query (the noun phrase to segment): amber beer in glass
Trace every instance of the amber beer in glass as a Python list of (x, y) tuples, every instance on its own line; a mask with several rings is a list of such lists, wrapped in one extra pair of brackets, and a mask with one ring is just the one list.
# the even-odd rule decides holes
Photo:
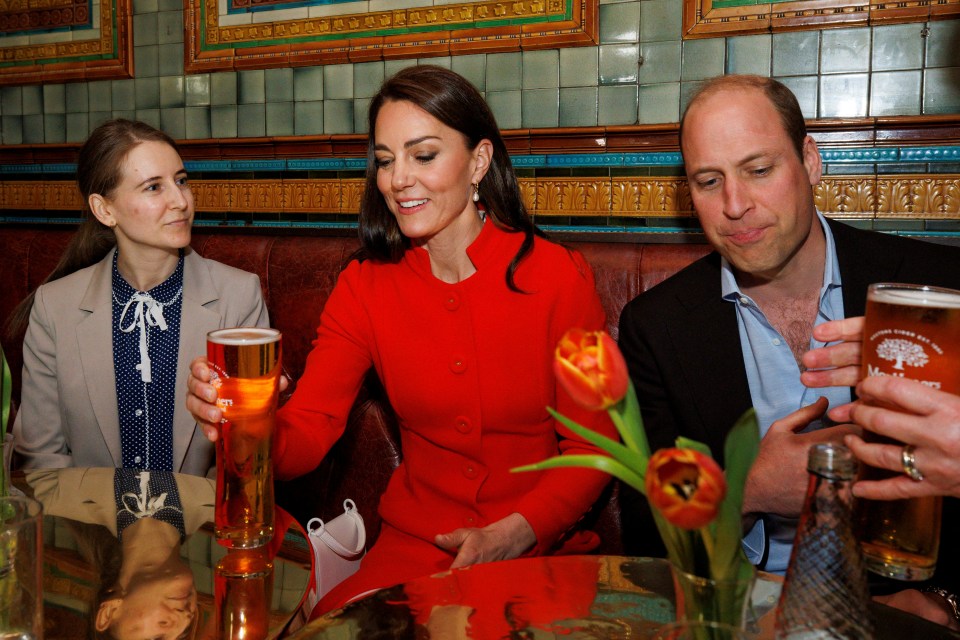
[[(926, 286), (889, 283), (878, 283), (869, 286), (863, 339), (862, 376), (895, 376), (913, 379), (931, 387), (960, 395), (960, 291)], [(855, 511), (855, 524), (867, 567), (876, 573), (901, 580), (925, 580), (935, 572), (939, 544), (942, 500), (939, 496), (890, 501), (858, 500)], [(879, 479), (891, 477), (897, 473), (861, 465), (860, 479)], [(865, 436), (869, 441), (900, 444), (895, 441), (865, 431)]]
[(229, 548), (249, 548), (262, 546), (269, 542), (273, 534), (274, 508), (273, 468), (271, 454), (281, 366), (281, 333), (275, 329), (253, 328), (233, 328), (209, 332), (207, 338), (207, 355), (213, 375), (211, 382), (219, 390), (217, 403), (223, 412), (216, 448), (217, 481), (216, 486), (215, 531), (218, 543)]

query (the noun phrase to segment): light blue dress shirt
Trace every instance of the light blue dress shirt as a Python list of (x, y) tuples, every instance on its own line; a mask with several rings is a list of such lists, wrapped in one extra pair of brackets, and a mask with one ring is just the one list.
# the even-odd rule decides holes
[[(723, 258), (721, 266), (721, 287), (723, 300), (735, 304), (743, 356), (751, 397), (757, 416), (762, 438), (772, 423), (824, 396), (828, 399), (831, 408), (851, 401), (849, 387), (834, 387), (823, 389), (809, 389), (800, 382), (800, 370), (788, 343), (770, 323), (754, 301), (740, 291), (730, 264)], [(784, 573), (788, 566), (797, 520), (767, 514), (756, 523), (743, 539), (743, 546), (749, 560), (768, 572)], [(833, 236), (823, 216), (816, 212), (826, 238), (825, 267), (815, 325), (844, 317), (840, 275)], [(825, 345), (811, 338), (810, 349)], [(810, 425), (807, 430), (824, 427), (819, 421)]]

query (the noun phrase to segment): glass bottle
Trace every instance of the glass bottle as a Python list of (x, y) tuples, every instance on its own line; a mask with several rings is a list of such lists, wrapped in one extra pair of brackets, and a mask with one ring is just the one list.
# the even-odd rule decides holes
[(872, 639), (874, 635), (868, 612), (869, 595), (865, 570), (860, 548), (852, 530), (852, 483), (856, 473), (857, 463), (851, 452), (840, 444), (827, 443), (811, 446), (808, 460), (809, 483), (777, 612), (775, 634), (776, 639), (835, 639), (839, 640)]

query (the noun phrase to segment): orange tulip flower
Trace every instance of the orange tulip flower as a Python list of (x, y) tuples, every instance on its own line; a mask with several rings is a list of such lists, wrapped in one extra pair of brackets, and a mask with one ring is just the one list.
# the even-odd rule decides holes
[(574, 328), (566, 332), (558, 344), (555, 354), (554, 367), (556, 375), (564, 389), (578, 404), (590, 410), (603, 410), (619, 402), (626, 394), (629, 380), (626, 363), (615, 342), (605, 331), (590, 331)]
[(657, 508), (667, 521), (678, 527), (689, 530), (699, 529), (715, 519), (727, 489), (723, 472), (717, 463), (710, 457), (692, 449), (671, 448), (658, 450), (650, 458), (645, 479), (647, 496), (652, 505)]

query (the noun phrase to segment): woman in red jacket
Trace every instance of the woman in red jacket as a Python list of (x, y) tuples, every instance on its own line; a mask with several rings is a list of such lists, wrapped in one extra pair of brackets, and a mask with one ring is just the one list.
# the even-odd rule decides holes
[[(313, 470), (340, 435), (366, 371), (374, 367), (400, 420), (403, 458), (379, 504), (384, 527), (358, 572), (323, 598), (314, 612), (326, 611), (363, 592), (455, 567), (525, 555), (589, 550), (598, 543), (595, 533), (576, 530), (575, 523), (597, 498), (608, 477), (588, 469), (564, 469), (533, 473), (511, 473), (511, 468), (556, 455), (598, 453), (596, 448), (559, 425), (546, 411), (547, 405), (609, 436), (615, 431), (604, 413), (580, 410), (559, 388), (552, 369), (554, 347), (568, 328), (602, 329), (605, 320), (589, 266), (579, 254), (544, 239), (525, 210), (515, 174), (492, 113), (477, 90), (459, 75), (436, 66), (406, 68), (385, 82), (370, 106), (367, 181), (359, 220), (362, 254), (344, 269), (324, 309), (312, 351), (293, 397), (278, 413), (275, 446), (276, 474), (284, 480)], [(220, 417), (204, 360), (195, 361), (188, 406), (213, 440)]]

